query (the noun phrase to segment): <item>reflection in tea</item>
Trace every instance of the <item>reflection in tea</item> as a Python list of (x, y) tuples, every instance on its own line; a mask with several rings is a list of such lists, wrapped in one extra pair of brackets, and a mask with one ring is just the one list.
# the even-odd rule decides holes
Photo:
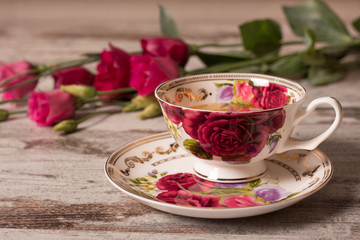
[(234, 112), (253, 111), (257, 111), (261, 110), (260, 108), (245, 106), (247, 105), (236, 105), (228, 103), (216, 103), (218, 102), (214, 103), (206, 104), (192, 106), (191, 108), (194, 109), (204, 110), (215, 111)]

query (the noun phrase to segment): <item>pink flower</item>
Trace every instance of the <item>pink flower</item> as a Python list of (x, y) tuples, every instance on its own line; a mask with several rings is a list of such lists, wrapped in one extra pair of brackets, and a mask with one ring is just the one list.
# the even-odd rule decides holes
[[(32, 69), (32, 65), (29, 62), (25, 61), (17, 61), (19, 62), (15, 62), (6, 64), (1, 64), (0, 67), (0, 82), (1, 82), (18, 74), (26, 72)], [(34, 82), (18, 88), (14, 89), (3, 93), (2, 98), (4, 100), (18, 99), (21, 98), (34, 89), (36, 85), (36, 82)], [(21, 83), (32, 78), (36, 77), (36, 74), (27, 74), (29, 75), (22, 76), (15, 79), (10, 82), (3, 87), (4, 88), (8, 88), (16, 84)]]
[(94, 78), (94, 86), (97, 90), (102, 91), (107, 91), (127, 87), (129, 86), (130, 68), (130, 55), (124, 51), (113, 46), (113, 45), (109, 44), (110, 48), (110, 51), (105, 50), (101, 53), (100, 62), (97, 67), (98, 72)]
[(30, 93), (28, 104), (28, 117), (32, 120), (36, 122), (40, 126), (48, 126), (52, 125), (57, 122), (67, 119), (73, 116), (75, 112), (75, 102), (73, 97), (69, 93), (63, 92), (58, 89), (48, 92), (38, 92), (34, 91)]
[(165, 202), (172, 203), (179, 205), (189, 206), (202, 207), (220, 207), (220, 206), (219, 202), (221, 198), (220, 197), (212, 196), (206, 195), (208, 196), (196, 194), (182, 190), (179, 191), (167, 191), (159, 194), (155, 197), (158, 199)]
[(60, 88), (61, 85), (73, 85), (71, 84), (86, 85), (91, 86), (92, 84), (93, 76), (89, 71), (82, 67), (72, 67), (74, 68), (70, 68), (62, 70), (56, 72), (52, 75), (55, 81), (55, 88)]
[(131, 71), (130, 86), (135, 88), (140, 95), (147, 95), (153, 93), (157, 86), (162, 83), (171, 79), (178, 77), (179, 73), (178, 67), (175, 62), (171, 59), (167, 57), (152, 57), (145, 55), (132, 55), (131, 58)]
[(243, 82), (241, 82), (236, 84), (235, 86), (236, 92), (236, 96), (244, 101), (249, 101), (249, 100), (252, 95), (252, 93), (253, 87), (249, 85), (247, 81)]
[(182, 41), (178, 39), (172, 38), (141, 38), (141, 43), (143, 50), (143, 54), (155, 57), (169, 57), (181, 66), (185, 66), (186, 63), (189, 57), (189, 50), (187, 45)]
[(245, 195), (241, 195), (243, 196), (236, 196), (226, 197), (225, 201), (223, 202), (225, 203), (227, 207), (233, 208), (246, 207), (253, 206), (257, 206), (264, 205), (265, 203), (257, 201), (253, 196)]

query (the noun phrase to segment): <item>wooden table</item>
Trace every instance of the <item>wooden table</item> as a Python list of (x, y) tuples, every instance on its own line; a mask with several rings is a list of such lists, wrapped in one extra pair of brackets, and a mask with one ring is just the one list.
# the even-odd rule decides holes
[[(359, 160), (360, 144), (360, 69), (349, 73), (344, 81), (321, 87), (311, 87), (304, 81), (300, 81), (308, 90), (308, 101), (321, 96), (333, 96), (341, 102), (344, 108), (344, 121), (336, 133), (318, 147), (333, 161), (335, 171), (334, 176), (327, 186), (317, 193), (290, 207), (273, 213), (254, 217), (224, 220), (198, 219), (178, 216), (158, 211), (144, 205), (115, 189), (106, 179), (103, 169), (107, 157), (117, 148), (133, 140), (167, 130), (162, 117), (141, 121), (136, 119), (137, 112), (97, 118), (82, 126), (82, 130), (70, 135), (60, 135), (45, 127), (38, 127), (24, 116), (14, 118), (0, 124), (0, 239), (241, 239), (347, 239), (360, 239), (360, 164)], [(111, 1), (81, 0), (69, 1), (23, 0), (9, 1), (1, 0), (0, 5), (0, 60), (6, 62), (27, 59), (36, 63), (46, 63), (75, 58), (85, 52), (99, 52), (110, 42), (129, 51), (139, 50), (138, 38), (159, 35), (157, 6), (155, 1)], [(280, 7), (285, 4), (292, 5), (301, 1), (262, 0), (252, 1), (203, 1), (160, 1), (172, 14), (177, 21), (184, 38), (189, 42), (200, 43), (217, 42), (230, 43), (238, 40), (237, 24), (258, 18), (272, 17), (281, 23), (286, 41), (295, 39), (285, 21)], [(333, 111), (323, 106), (294, 131), (294, 138), (310, 138), (325, 129), (332, 121)], [(360, 0), (328, 0), (327, 2), (350, 27), (350, 22), (359, 16)], [(192, 61), (189, 66), (194, 68), (200, 65), (197, 61)]]

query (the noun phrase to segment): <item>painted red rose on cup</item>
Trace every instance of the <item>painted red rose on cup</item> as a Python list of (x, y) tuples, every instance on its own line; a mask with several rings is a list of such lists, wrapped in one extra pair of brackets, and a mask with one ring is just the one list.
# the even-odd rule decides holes
[(184, 112), (181, 107), (178, 107), (165, 104), (162, 104), (162, 107), (167, 117), (175, 124), (180, 124), (184, 118)]
[[(18, 74), (24, 73), (32, 69), (33, 67), (30, 62), (24, 61), (19, 61), (17, 62), (10, 63), (4, 64), (0, 64), (0, 83), (5, 80), (14, 76)], [(37, 83), (38, 82), (33, 82), (28, 84), (21, 87), (16, 88), (12, 90), (4, 92), (2, 95), (2, 99), (5, 100), (18, 99), (23, 97), (28, 93), (34, 89)], [(26, 81), (37, 76), (36, 74), (27, 74), (27, 75), (19, 77), (13, 80), (7, 84), (2, 87), (4, 88), (8, 88), (15, 85)]]
[(189, 206), (200, 207), (220, 207), (220, 206), (219, 202), (221, 198), (220, 197), (205, 195), (207, 196), (203, 195), (196, 194), (182, 190), (178, 191), (169, 191), (163, 192), (157, 195), (156, 197), (157, 199), (162, 201), (179, 205)]
[(145, 95), (152, 94), (158, 85), (164, 82), (174, 78), (178, 77), (179, 73), (178, 68), (176, 64), (171, 58), (165, 57), (151, 57), (147, 55), (132, 55), (131, 58), (131, 71), (130, 86), (135, 88), (137, 90), (138, 94), (143, 96)]
[(94, 76), (94, 86), (97, 90), (102, 91), (107, 91), (127, 87), (129, 86), (130, 68), (130, 55), (121, 49), (117, 48), (110, 44), (110, 51), (104, 50), (101, 55), (100, 59), (100, 63), (98, 64), (97, 69), (98, 73)]
[(74, 68), (63, 69), (65, 70), (58, 71), (53, 74), (52, 75), (55, 81), (55, 88), (60, 88), (61, 85), (70, 85), (74, 84), (81, 85), (85, 85), (92, 86), (93, 76), (88, 70), (83, 67), (72, 67)]
[(188, 47), (184, 42), (179, 39), (173, 38), (142, 38), (141, 41), (141, 45), (143, 50), (143, 54), (155, 57), (169, 57), (175, 62), (181, 66), (185, 66), (186, 63), (189, 57), (189, 51)]
[(263, 125), (258, 123), (259, 119), (253, 120), (250, 114), (229, 113), (213, 112), (208, 115), (208, 116), (206, 121), (199, 127), (198, 132), (199, 142), (204, 150), (214, 155), (222, 157), (226, 161), (246, 161), (255, 156), (263, 149), (269, 137), (269, 127)]
[(287, 89), (288, 88), (279, 85), (270, 83), (269, 86), (265, 87), (253, 88), (253, 92), (254, 96), (250, 103), (255, 106), (264, 109), (269, 109), (274, 108), (281, 107), (286, 105), (288, 100)]
[(73, 116), (75, 112), (75, 102), (73, 97), (69, 93), (63, 92), (58, 89), (48, 92), (38, 92), (34, 91), (30, 93), (28, 103), (28, 116), (31, 120), (36, 122), (40, 126), (48, 126), (52, 125), (57, 122), (67, 119)]

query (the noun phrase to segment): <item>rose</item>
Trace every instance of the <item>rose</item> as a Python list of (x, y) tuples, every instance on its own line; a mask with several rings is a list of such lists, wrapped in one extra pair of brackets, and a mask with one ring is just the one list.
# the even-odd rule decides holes
[(131, 71), (130, 86), (135, 88), (140, 96), (147, 95), (153, 93), (157, 86), (162, 83), (168, 80), (178, 77), (179, 73), (178, 67), (175, 62), (171, 59), (167, 57), (152, 57), (145, 55), (135, 55), (131, 57)]
[(174, 61), (181, 66), (185, 66), (186, 63), (189, 57), (189, 51), (188, 47), (184, 42), (179, 39), (171, 38), (142, 38), (141, 41), (141, 45), (143, 50), (143, 54), (155, 57), (170, 57)]
[(175, 124), (180, 124), (182, 121), (184, 117), (184, 112), (181, 107), (173, 106), (163, 103), (161, 103), (163, 109), (167, 117)]
[(36, 122), (40, 126), (48, 126), (52, 125), (57, 122), (67, 119), (73, 116), (75, 112), (75, 102), (73, 97), (69, 93), (63, 92), (58, 89), (48, 92), (38, 92), (34, 91), (30, 93), (28, 103), (28, 117), (32, 120)]
[(217, 102), (224, 103), (230, 103), (232, 100), (234, 95), (233, 92), (233, 87), (230, 85), (224, 85), (218, 88), (217, 89), (217, 94), (216, 96)]
[(279, 85), (270, 83), (268, 87), (253, 88), (253, 92), (254, 96), (251, 101), (250, 103), (255, 106), (265, 109), (275, 108), (283, 106), (285, 106), (287, 102), (288, 98), (287, 92), (287, 88)]
[(203, 124), (206, 120), (206, 116), (208, 115), (208, 112), (204, 112), (195, 110), (185, 109), (184, 112), (183, 127), (185, 132), (195, 139), (199, 139), (198, 133), (198, 129), (202, 123)]
[(246, 161), (255, 156), (263, 149), (269, 137), (269, 127), (262, 125), (263, 119), (259, 118), (260, 114), (254, 114), (255, 118), (250, 114), (230, 113), (212, 112), (207, 116), (207, 120), (199, 127), (198, 132), (199, 142), (204, 150), (214, 155), (222, 157), (226, 161)]
[(165, 202), (188, 206), (203, 207), (220, 207), (219, 202), (221, 198), (219, 197), (212, 196), (208, 196), (196, 194), (182, 190), (178, 191), (169, 191), (158, 194), (156, 197), (158, 199)]
[(270, 202), (275, 202), (289, 195), (289, 193), (284, 189), (278, 186), (273, 186), (266, 184), (257, 188), (253, 191), (256, 196), (259, 197), (264, 200)]
[(109, 43), (110, 51), (105, 50), (101, 53), (100, 62), (97, 67), (98, 72), (94, 77), (94, 86), (97, 90), (102, 91), (107, 91), (127, 87), (129, 86), (130, 68), (130, 55), (124, 51), (113, 46)]
[[(7, 79), (19, 74), (26, 72), (32, 69), (32, 64), (26, 61), (17, 61), (19, 62), (15, 62), (6, 64), (1, 64), (0, 67), (0, 82)], [(2, 95), (2, 99), (5, 100), (17, 99), (21, 98), (34, 89), (36, 85), (36, 81), (28, 84), (21, 87), (16, 88), (12, 90), (4, 92)], [(19, 77), (14, 79), (10, 82), (5, 85), (4, 84), (4, 88), (8, 88), (16, 84), (18, 84), (30, 79), (36, 77), (36, 74), (27, 74), (27, 75)]]
[(283, 109), (277, 109), (268, 112), (269, 116), (269, 132), (270, 134), (275, 132), (284, 125), (286, 116), (286, 111)]
[(248, 101), (252, 95), (253, 93), (252, 94), (253, 87), (249, 85), (250, 84), (246, 81), (244, 82), (242, 82), (235, 84), (236, 96), (244, 101)]
[(74, 68), (70, 68), (58, 71), (53, 74), (52, 75), (55, 81), (55, 88), (60, 88), (61, 85), (73, 85), (71, 84), (86, 85), (91, 86), (92, 84), (93, 76), (89, 71), (82, 67), (72, 67)]
[(161, 190), (170, 190), (168, 191), (175, 190), (179, 190), (182, 188), (187, 189), (193, 185), (197, 182), (193, 174), (187, 173), (178, 173), (174, 174), (170, 174), (160, 178), (156, 184), (157, 188)]
[(258, 201), (252, 196), (248, 195), (243, 195), (241, 196), (236, 196), (226, 197), (226, 199), (224, 201), (227, 207), (234, 208), (244, 207), (255, 206), (260, 206), (265, 204), (265, 203)]

